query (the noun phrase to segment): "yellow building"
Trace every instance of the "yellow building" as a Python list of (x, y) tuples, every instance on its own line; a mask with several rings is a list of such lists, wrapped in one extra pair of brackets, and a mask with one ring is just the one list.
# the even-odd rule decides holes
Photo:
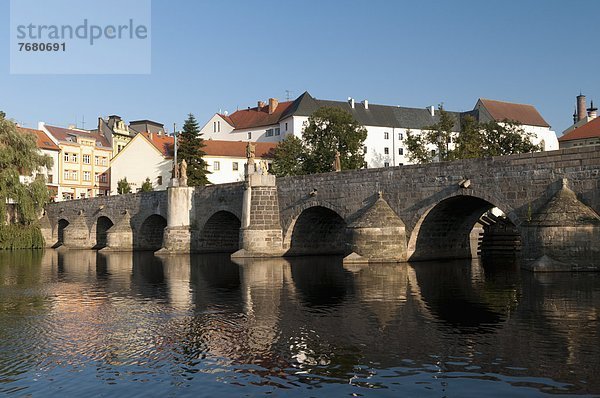
[(60, 149), (59, 162), (60, 184), (58, 190), (58, 200), (66, 200), (108, 195), (110, 194), (110, 161), (113, 152), (109, 141), (101, 134), (96, 131), (90, 131), (71, 128), (67, 129), (48, 125), (41, 123), (40, 128), (55, 139)]

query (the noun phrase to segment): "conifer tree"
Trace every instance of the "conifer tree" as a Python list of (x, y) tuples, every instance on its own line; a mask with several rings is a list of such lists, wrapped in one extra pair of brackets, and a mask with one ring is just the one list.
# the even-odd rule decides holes
[(187, 179), (188, 186), (202, 186), (209, 183), (208, 176), (209, 172), (206, 167), (206, 163), (203, 158), (206, 155), (202, 148), (205, 146), (198, 123), (193, 114), (190, 113), (184, 124), (182, 132), (178, 135), (178, 144), (177, 157), (179, 162), (185, 159), (187, 164)]

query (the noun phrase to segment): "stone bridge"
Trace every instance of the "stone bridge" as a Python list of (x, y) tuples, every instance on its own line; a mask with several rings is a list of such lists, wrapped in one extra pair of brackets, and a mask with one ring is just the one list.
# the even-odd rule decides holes
[(345, 254), (345, 262), (395, 262), (465, 258), (477, 255), (479, 234), (489, 226), (484, 220), (497, 219), (488, 212), (496, 207), (503, 213), (502, 220), (516, 238), (508, 241), (519, 242), (527, 266), (535, 270), (600, 270), (600, 146), (573, 149), (481, 159), (281, 178), (251, 173), (245, 182), (196, 188), (176, 187), (164, 191), (77, 200), (48, 205), (42, 220), (42, 229), (48, 245), (82, 249), (123, 250), (154, 250), (164, 254), (184, 252), (232, 252), (234, 257), (271, 257), (316, 254)]

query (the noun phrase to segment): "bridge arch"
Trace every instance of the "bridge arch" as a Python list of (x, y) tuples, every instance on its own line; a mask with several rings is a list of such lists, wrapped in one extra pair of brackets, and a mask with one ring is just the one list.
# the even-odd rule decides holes
[(57, 238), (56, 242), (53, 247), (58, 247), (63, 245), (64, 243), (64, 234), (65, 230), (68, 226), (70, 223), (67, 219), (63, 218), (60, 218), (56, 226), (56, 238)]
[(428, 207), (422, 209), (417, 213), (418, 219), (412, 231), (408, 245), (408, 257), (410, 261), (469, 258), (473, 257), (472, 245), (476, 244), (477, 236), (472, 236), (472, 231), (482, 216), (490, 210), (497, 207), (505, 214), (508, 220), (518, 229), (521, 222), (512, 209), (508, 207), (501, 207), (499, 200), (489, 195), (467, 195), (458, 193), (447, 197)]
[(114, 222), (110, 218), (105, 215), (100, 215), (102, 216), (98, 217), (92, 230), (95, 231), (95, 244), (94, 249), (101, 249), (107, 246), (107, 237), (109, 229), (114, 226)]
[(225, 210), (219, 210), (214, 213), (207, 219), (199, 233), (197, 241), (198, 250), (204, 252), (213, 252), (232, 253), (239, 250), (239, 235), (241, 224), (240, 218), (232, 212)]
[(163, 240), (164, 230), (167, 225), (167, 220), (162, 215), (156, 214), (152, 214), (144, 219), (144, 220), (137, 229), (134, 229), (133, 242), (134, 248), (137, 250), (151, 250), (153, 251), (161, 249), (163, 245)]
[(340, 213), (327, 204), (315, 204), (298, 209), (297, 215), (293, 217), (284, 237), (284, 248), (287, 250), (286, 255), (338, 254), (346, 254), (346, 229), (347, 223)]

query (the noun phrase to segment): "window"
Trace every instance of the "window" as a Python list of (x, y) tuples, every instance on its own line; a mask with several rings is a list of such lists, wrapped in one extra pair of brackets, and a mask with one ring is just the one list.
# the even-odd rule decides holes
[(388, 155), (389, 153), (389, 149), (390, 148), (386, 147), (384, 149), (384, 154)]
[(69, 153), (64, 153), (63, 158), (64, 162), (69, 162)]
[(73, 153), (72, 155), (71, 153), (71, 162), (77, 163), (75, 162), (79, 161), (77, 160), (78, 158), (77, 154)]
[(95, 173), (95, 182), (99, 182), (99, 178), (100, 174), (99, 173)]
[(367, 146), (364, 146), (363, 149), (363, 153), (366, 154), (367, 152)]
[(106, 157), (102, 157), (102, 165), (105, 166), (107, 165), (107, 159)]
[(86, 164), (90, 164), (90, 155), (83, 155), (83, 163)]
[(71, 170), (71, 179), (74, 180), (78, 180), (78, 172), (73, 170), (72, 172)]
[(83, 174), (83, 180), (86, 181), (91, 181), (91, 173), (88, 171), (84, 171)]
[(275, 135), (278, 136), (280, 135), (280, 128), (275, 128)]
[(217, 132), (220, 132), (220, 121), (217, 121)]
[(399, 148), (398, 150), (398, 154), (400, 155), (404, 155), (404, 148)]
[(69, 170), (65, 170), (63, 175), (63, 179), (66, 180), (70, 180), (70, 172)]
[(398, 140), (403, 140), (403, 133), (399, 132), (401, 133), (398, 133)]
[(252, 133), (250, 132), (248, 132), (247, 136), (249, 141), (250, 140), (252, 139)]
[(220, 169), (220, 162), (218, 161), (214, 161), (213, 166), (213, 170), (215, 171), (219, 171)]
[(118, 145), (118, 152), (122, 152), (120, 151), (124, 148), (123, 147), (122, 145)]
[(100, 165), (100, 158), (99, 156), (95, 156), (95, 165)]
[(431, 156), (436, 156), (436, 150), (431, 150)]
[(232, 169), (233, 171), (237, 171), (239, 168), (238, 162), (233, 162), (232, 165)]
[(213, 122), (213, 132), (217, 132), (217, 126), (216, 122), (217, 121)]
[(384, 167), (389, 167), (389, 162), (384, 162)]
[(384, 132), (384, 139), (389, 139), (389, 132)]
[(288, 124), (286, 121), (285, 126), (285, 130), (287, 133), (288, 129)]
[(157, 179), (157, 185), (160, 185), (158, 186), (162, 185), (163, 181), (162, 175), (160, 176), (158, 176)]
[(48, 174), (47, 177), (47, 182), (49, 183), (53, 183), (53, 176), (52, 174)]
[(107, 178), (106, 174), (101, 174), (100, 177), (100, 182), (104, 183), (107, 182)]
[(266, 132), (266, 136), (269, 137), (273, 136), (274, 130), (272, 129), (267, 129)]

